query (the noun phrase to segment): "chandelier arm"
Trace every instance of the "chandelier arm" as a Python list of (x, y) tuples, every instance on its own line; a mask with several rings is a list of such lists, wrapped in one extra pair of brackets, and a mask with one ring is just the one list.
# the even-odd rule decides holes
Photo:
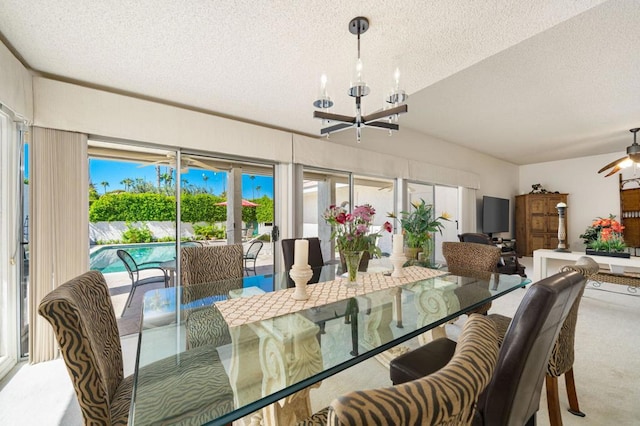
[(408, 111), (408, 106), (405, 104), (396, 107), (384, 110), (379, 111), (362, 117), (362, 121), (366, 124), (368, 124), (368, 122), (391, 116), (396, 114), (405, 113)]
[(325, 112), (323, 111), (314, 111), (313, 117), (323, 119), (337, 121), (354, 124), (356, 121), (355, 117)]
[(328, 127), (322, 128), (320, 132), (324, 135), (341, 131), (354, 127), (354, 124), (341, 123)]
[(382, 121), (376, 121), (372, 122), (369, 122), (364, 125), (367, 127), (372, 127), (380, 129), (395, 130), (399, 130), (399, 125), (395, 123), (391, 123)]

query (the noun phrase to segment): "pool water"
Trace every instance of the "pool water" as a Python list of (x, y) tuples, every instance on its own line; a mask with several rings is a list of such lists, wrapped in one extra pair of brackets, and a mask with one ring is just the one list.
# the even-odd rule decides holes
[[(126, 270), (123, 263), (117, 255), (117, 250), (120, 249), (126, 250), (134, 259), (138, 264), (148, 262), (162, 262), (175, 259), (176, 255), (176, 248), (175, 243), (170, 242), (168, 243), (146, 243), (122, 245), (105, 245), (94, 250), (90, 255), (90, 269), (99, 271), (103, 273), (118, 272), (125, 272)], [(189, 246), (194, 245), (194, 243), (183, 243), (182, 246)]]

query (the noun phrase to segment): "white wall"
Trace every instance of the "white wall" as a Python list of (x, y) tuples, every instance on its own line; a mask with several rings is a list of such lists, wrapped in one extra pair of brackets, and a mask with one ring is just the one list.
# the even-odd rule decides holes
[[(607, 154), (521, 166), (519, 176), (520, 185), (519, 193), (523, 194), (531, 192), (531, 185), (539, 183), (547, 190), (554, 192), (568, 193), (567, 224), (567, 240), (571, 249), (577, 251), (583, 251), (584, 245), (579, 237), (595, 217), (607, 217), (610, 213), (620, 217), (619, 179), (618, 174), (609, 177), (596, 173), (599, 169), (608, 163), (624, 156), (624, 152)], [(626, 171), (623, 177), (628, 178), (631, 172)]]
[(33, 108), (32, 81), (31, 74), (13, 55), (4, 44), (0, 43), (0, 104), (6, 105), (14, 114), (30, 122), (33, 116)]

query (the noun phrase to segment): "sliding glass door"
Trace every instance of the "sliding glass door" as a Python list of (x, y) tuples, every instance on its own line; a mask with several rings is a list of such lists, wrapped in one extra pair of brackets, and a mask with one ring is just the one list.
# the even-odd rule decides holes
[(442, 252), (442, 242), (447, 241), (458, 241), (458, 219), (459, 205), (458, 188), (454, 187), (415, 182), (409, 182), (407, 185), (407, 198), (409, 202), (409, 209), (411, 209), (413, 203), (420, 203), (422, 199), (427, 204), (433, 205), (434, 218), (443, 215), (449, 218), (441, 221), (443, 226), (442, 233), (437, 232), (433, 234), (433, 248), (431, 262), (437, 264), (446, 263)]
[[(303, 175), (303, 237), (319, 237), (321, 244), (324, 259), (334, 259), (337, 255), (331, 244), (331, 228), (323, 219), (323, 213), (329, 206), (347, 203), (346, 207), (350, 212), (355, 206), (370, 204), (376, 211), (371, 231), (375, 232), (379, 230), (385, 221), (389, 220), (387, 214), (394, 211), (395, 186), (393, 179), (388, 179), (320, 169), (304, 168)], [(391, 251), (391, 234), (383, 232), (378, 240), (378, 245), (383, 255), (388, 255)]]
[(7, 114), (0, 110), (0, 168), (2, 175), (0, 182), (0, 240), (4, 243), (0, 244), (0, 378), (10, 371), (17, 362), (18, 354), (17, 311), (21, 264), (20, 255), (21, 251), (19, 229), (21, 221), (21, 171), (20, 154), (22, 150), (21, 134), (16, 125)]

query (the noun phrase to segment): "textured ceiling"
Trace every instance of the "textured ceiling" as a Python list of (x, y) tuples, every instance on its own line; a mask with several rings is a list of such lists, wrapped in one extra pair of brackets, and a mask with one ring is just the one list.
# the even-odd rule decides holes
[(320, 74), (327, 73), (329, 93), (336, 102), (332, 113), (353, 114), (354, 101), (346, 95), (356, 55), (356, 37), (348, 32), (347, 25), (354, 16), (367, 16), (372, 26), (361, 38), (365, 77), (373, 92), (363, 102), (367, 114), (380, 108), (391, 85), (394, 67), (401, 69), (401, 84), (410, 95), (408, 114), (401, 115), (401, 125), (520, 164), (624, 150), (632, 142), (627, 129), (640, 126), (639, 65), (640, 26), (631, 19), (640, 16), (640, 1), (633, 0), (535, 1), (492, 1), (262, 1), (156, 0), (88, 2), (84, 0), (34, 1), (0, 0), (0, 33), (29, 67), (43, 74), (210, 111), (223, 115), (316, 136), (322, 124), (312, 118), (312, 103), (318, 94)]

